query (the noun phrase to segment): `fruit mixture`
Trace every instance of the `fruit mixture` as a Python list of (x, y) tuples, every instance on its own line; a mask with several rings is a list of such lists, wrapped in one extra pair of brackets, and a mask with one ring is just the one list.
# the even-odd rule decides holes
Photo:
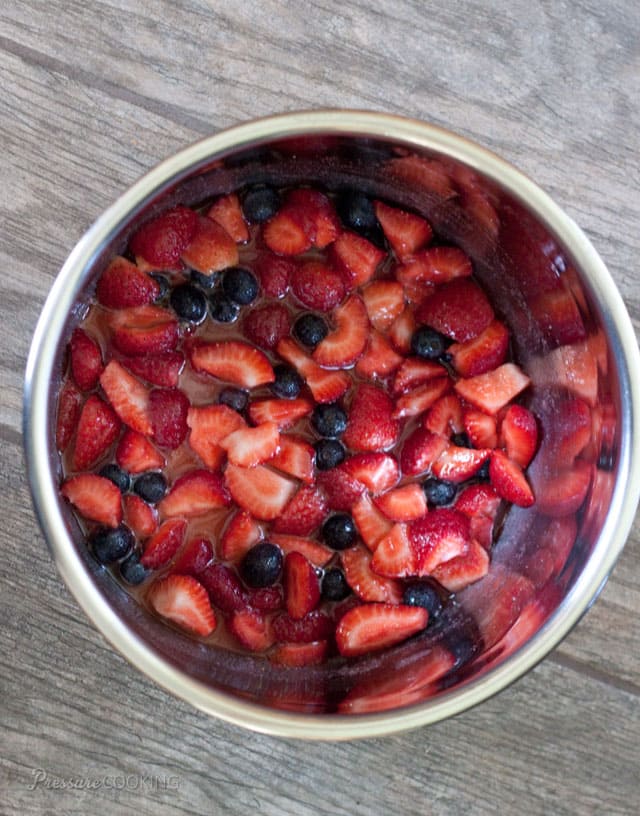
[(57, 444), (63, 458), (62, 495), (74, 506), (93, 556), (156, 614), (191, 634), (234, 649), (260, 653), (279, 664), (298, 666), (367, 654), (399, 643), (426, 629), (462, 589), (486, 576), (499, 521), (510, 504), (529, 508), (535, 501), (525, 472), (537, 448), (537, 418), (517, 400), (528, 389), (529, 379), (509, 356), (509, 333), (474, 275), (471, 259), (459, 248), (439, 241), (425, 218), (353, 190), (330, 193), (307, 187), (279, 190), (264, 185), (225, 195), (199, 208), (176, 207), (145, 222), (131, 237), (126, 255), (113, 258), (97, 283), (95, 298), (69, 342), (68, 367), (58, 400)]

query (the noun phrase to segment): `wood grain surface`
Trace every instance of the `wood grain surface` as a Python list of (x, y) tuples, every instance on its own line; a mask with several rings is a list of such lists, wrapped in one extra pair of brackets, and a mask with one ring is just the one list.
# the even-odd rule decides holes
[(528, 814), (631, 816), (640, 811), (640, 521), (599, 601), (562, 645), (533, 672), (494, 699), (450, 721), (401, 736), (350, 744), (302, 744), (255, 735), (209, 718), (161, 691), (112, 651), (86, 619), (56, 573), (32, 512), (21, 450), (21, 405), (24, 367), (33, 327), (55, 275), (77, 239), (109, 203), (154, 163), (205, 134), (252, 117), (285, 110), (323, 106), (357, 107), (409, 114), (456, 130), (499, 152), (539, 182), (587, 232), (619, 285), (637, 331), (640, 327), (640, 9), (637, 0), (484, 0), (436, 3), (417, 0), (289, 3), (186, 0), (14, 0), (0, 4), (0, 236), (2, 345), (0, 354), (2, 522), (0, 532), (0, 814), (174, 814), (363, 815)]

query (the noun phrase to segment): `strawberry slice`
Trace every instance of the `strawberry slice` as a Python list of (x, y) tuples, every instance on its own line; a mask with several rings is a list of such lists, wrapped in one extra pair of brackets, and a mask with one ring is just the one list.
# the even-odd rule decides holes
[(287, 614), (281, 614), (274, 618), (273, 623), (274, 632), (277, 640), (286, 643), (301, 643), (305, 644), (327, 639), (333, 634), (334, 626), (330, 618), (325, 614), (317, 610), (313, 610), (299, 620), (295, 620)]
[(244, 218), (239, 200), (237, 194), (231, 194), (218, 198), (207, 211), (206, 216), (220, 225), (233, 240), (237, 243), (246, 243), (249, 239), (249, 230)]
[(479, 450), (448, 444), (438, 458), (432, 465), (431, 470), (434, 476), (439, 479), (456, 484), (466, 481), (475, 475), (491, 455), (491, 450)]
[(276, 254), (287, 256), (297, 255), (306, 251), (312, 246), (312, 239), (294, 210), (290, 208), (283, 206), (276, 215), (265, 224), (262, 233), (262, 237), (267, 247)]
[(470, 537), (488, 550), (492, 547), (493, 540), (493, 531), (494, 523), (501, 501), (500, 497), (492, 486), (486, 483), (471, 485), (463, 490), (456, 500), (454, 508), (468, 517), (470, 521)]
[(329, 311), (335, 307), (345, 298), (345, 287), (343, 279), (337, 270), (326, 264), (318, 261), (309, 261), (295, 268), (291, 281), (291, 290), (298, 300), (305, 306), (311, 309), (323, 312)]
[(330, 509), (342, 511), (350, 511), (352, 506), (366, 490), (366, 486), (348, 474), (341, 465), (331, 470), (319, 472), (317, 478), (318, 485), (324, 493)]
[(557, 346), (579, 342), (586, 339), (587, 333), (583, 319), (571, 289), (566, 288), (560, 281), (559, 288), (546, 291), (531, 300), (529, 304), (533, 316), (541, 329), (553, 344)]
[(244, 427), (233, 432), (221, 441), (221, 446), (227, 453), (228, 459), (232, 464), (244, 467), (251, 467), (269, 460), (275, 454), (279, 447), (280, 435), (277, 424), (273, 422), (266, 422), (254, 427)]
[(470, 528), (469, 519), (457, 510), (446, 508), (437, 508), (421, 519), (408, 523), (407, 528), (409, 541), (416, 554), (417, 574), (423, 576), (430, 575), (437, 566), (454, 558), (465, 554), (468, 550), (470, 539)]
[(274, 644), (275, 638), (270, 620), (266, 618), (257, 610), (248, 608), (233, 612), (228, 622), (229, 631), (243, 647), (253, 652), (263, 652)]
[(217, 470), (223, 463), (226, 454), (219, 442), (233, 432), (245, 426), (244, 420), (236, 411), (225, 405), (214, 404), (203, 406), (190, 406), (187, 416), (187, 423), (190, 430), (188, 442), (190, 447), (200, 458), (205, 465), (212, 470)]
[(113, 346), (122, 354), (128, 356), (140, 356), (165, 352), (174, 350), (179, 340), (179, 324), (174, 315), (166, 309), (152, 305), (145, 305), (120, 310), (109, 315), (109, 324), (113, 333)]
[(397, 281), (389, 279), (380, 279), (372, 282), (363, 290), (362, 296), (369, 320), (376, 330), (383, 332), (388, 331), (395, 320), (403, 311), (405, 307), (403, 285)]
[(73, 332), (69, 343), (70, 351), (70, 365), (73, 378), (80, 389), (84, 391), (92, 390), (97, 384), (103, 369), (103, 364), (101, 351), (97, 342), (81, 328), (76, 328)]
[(420, 475), (430, 469), (444, 451), (448, 444), (445, 438), (419, 426), (405, 440), (400, 453), (400, 464), (403, 475), (408, 476)]
[(291, 191), (288, 195), (285, 206), (291, 208), (297, 212), (298, 216), (303, 218), (305, 223), (311, 222), (312, 226), (308, 232), (312, 237), (313, 245), (320, 249), (324, 248), (336, 239), (341, 230), (341, 225), (333, 204), (329, 198), (319, 191), (308, 188), (304, 188)]
[(57, 448), (61, 453), (65, 451), (70, 443), (77, 426), (81, 411), (82, 403), (82, 396), (77, 388), (71, 379), (67, 379), (60, 392), (57, 403), (58, 409), (56, 420), (56, 444)]
[(392, 525), (372, 502), (371, 498), (365, 493), (354, 503), (351, 509), (351, 514), (356, 527), (360, 536), (368, 549), (374, 552), (380, 540), (390, 532)]
[(403, 357), (394, 350), (391, 344), (380, 332), (373, 330), (370, 334), (368, 344), (364, 353), (356, 363), (355, 370), (358, 375), (366, 379), (377, 380), (384, 379), (395, 372), (403, 364)]
[(324, 663), (328, 652), (328, 642), (325, 640), (320, 640), (307, 643), (283, 643), (276, 646), (269, 656), (272, 663), (289, 667), (300, 667), (318, 665)]
[(180, 548), (184, 540), (187, 524), (185, 520), (179, 519), (169, 519), (161, 524), (156, 531), (146, 543), (140, 562), (147, 569), (157, 569), (167, 564)]
[(275, 381), (275, 376), (272, 366), (265, 354), (256, 348), (241, 341), (230, 340), (217, 342), (198, 342), (189, 349), (189, 354), (192, 366), (197, 372), (204, 372), (224, 381), (246, 388), (252, 388)]
[(283, 591), (281, 585), (276, 585), (268, 587), (250, 589), (248, 596), (249, 603), (252, 608), (261, 612), (274, 612), (282, 609), (284, 604)]
[(495, 414), (529, 386), (530, 380), (519, 367), (512, 363), (505, 363), (494, 370), (468, 379), (460, 379), (455, 385), (455, 389), (460, 396), (482, 411), (488, 414)]
[(336, 628), (336, 642), (340, 654), (346, 657), (354, 657), (387, 648), (403, 641), (425, 629), (428, 622), (428, 611), (422, 607), (400, 605), (396, 606), (384, 603), (373, 603), (356, 607), (345, 614)]
[(493, 370), (504, 363), (507, 357), (509, 342), (509, 332), (506, 326), (498, 320), (494, 320), (477, 337), (464, 343), (454, 343), (447, 349), (452, 358), (452, 363), (459, 376), (467, 378), (477, 376)]
[(281, 257), (266, 251), (258, 255), (254, 265), (253, 270), (258, 277), (263, 291), (267, 298), (284, 298), (289, 289), (291, 281), (297, 268), (297, 264), (293, 259)]
[(319, 343), (312, 355), (315, 362), (321, 366), (332, 368), (345, 368), (350, 366), (362, 355), (369, 339), (370, 329), (366, 309), (360, 296), (353, 294), (343, 304), (334, 310), (333, 316), (336, 326), (335, 330)]
[(228, 463), (225, 473), (225, 481), (228, 489), (235, 502), (242, 508), (250, 513), (257, 519), (272, 520), (280, 516), (295, 491), (295, 484), (288, 479), (262, 465), (258, 465), (252, 468), (244, 468)]
[(376, 215), (386, 238), (397, 256), (402, 259), (410, 256), (431, 239), (433, 232), (428, 222), (423, 218), (415, 214), (387, 205), (380, 201), (374, 203)]
[(309, 486), (315, 479), (315, 452), (312, 446), (303, 439), (284, 434), (280, 435), (278, 452), (270, 459), (270, 465), (278, 470), (293, 476), (299, 479)]
[(187, 419), (190, 406), (187, 396), (180, 389), (154, 389), (149, 395), (149, 416), (152, 427), (152, 434), (155, 442), (159, 445), (173, 450), (179, 446), (187, 435), (188, 429)]
[(72, 463), (75, 470), (86, 470), (94, 466), (108, 451), (117, 438), (121, 425), (117, 415), (112, 408), (96, 395), (91, 395), (82, 408), (78, 422), (75, 446)]
[(341, 466), (344, 471), (355, 479), (363, 484), (374, 494), (380, 493), (396, 485), (399, 479), (399, 470), (397, 461), (393, 456), (381, 453), (363, 453), (348, 458)]
[(415, 283), (426, 284), (445, 284), (457, 278), (469, 277), (472, 273), (472, 265), (469, 257), (460, 249), (450, 246), (439, 246), (428, 248), (403, 259), (403, 265), (396, 270), (396, 278), (405, 285)]
[(540, 512), (553, 517), (564, 517), (577, 512), (587, 496), (593, 475), (593, 466), (582, 460), (576, 460), (571, 467), (560, 471), (555, 475), (548, 475), (539, 480), (540, 484), (536, 492), (537, 505)]
[(465, 591), (465, 602), (476, 620), (485, 649), (489, 649), (502, 638), (517, 620), (521, 612), (531, 600), (536, 590), (531, 582), (524, 576), (509, 572), (499, 565), (490, 571), (483, 582)]
[(291, 326), (291, 319), (289, 310), (283, 305), (279, 303), (270, 303), (253, 309), (246, 314), (243, 323), (244, 334), (251, 342), (263, 349), (271, 350), (275, 348), (280, 340), (289, 335)]
[(284, 338), (278, 343), (277, 352), (284, 360), (294, 366), (300, 375), (305, 379), (315, 401), (319, 403), (333, 402), (340, 398), (351, 385), (351, 378), (345, 371), (328, 371), (323, 369), (310, 357), (290, 338)]
[(489, 556), (485, 548), (476, 541), (472, 539), (466, 554), (455, 557), (437, 566), (433, 571), (432, 576), (443, 586), (451, 592), (457, 592), (481, 579), (489, 572)]
[(130, 429), (127, 429), (121, 438), (116, 449), (115, 458), (118, 466), (132, 474), (136, 474), (151, 470), (161, 470), (165, 464), (165, 460), (163, 456), (144, 435)]
[(320, 583), (314, 567), (300, 552), (292, 551), (285, 556), (283, 571), (283, 581), (287, 613), (293, 620), (299, 620), (303, 618), (317, 606), (320, 600)]
[(139, 306), (153, 302), (158, 296), (160, 292), (159, 284), (144, 271), (123, 257), (116, 256), (110, 263), (99, 279), (96, 290), (96, 295), (98, 302), (107, 307), (117, 309)]
[(559, 468), (571, 463), (591, 442), (596, 440), (600, 443), (600, 435), (598, 431), (600, 412), (592, 411), (587, 403), (580, 399), (572, 396), (562, 400), (560, 404), (554, 403), (552, 411), (548, 419), (544, 413), (541, 416), (541, 422), (544, 426), (545, 444), (544, 450), (546, 458), (556, 463)]
[(337, 268), (342, 272), (343, 278), (349, 289), (357, 288), (372, 279), (380, 263), (384, 260), (386, 253), (362, 236), (345, 230), (335, 241), (331, 247), (331, 256)]
[(394, 406), (389, 396), (383, 391), (375, 386), (363, 384), (357, 390), (351, 403), (346, 431), (343, 438), (346, 445), (356, 451), (380, 451), (391, 447), (396, 443), (401, 427), (394, 417)]
[(414, 311), (411, 307), (405, 307), (404, 311), (395, 319), (389, 330), (389, 339), (396, 350), (405, 355), (410, 353), (412, 337), (417, 327)]
[(447, 371), (441, 364), (416, 357), (408, 357), (404, 361), (396, 373), (393, 381), (392, 390), (395, 396), (406, 394), (427, 383), (431, 380), (447, 376)]
[(87, 520), (96, 522), (114, 528), (122, 522), (122, 511), (121, 494), (118, 488), (108, 479), (92, 474), (85, 473), (73, 477), (65, 481), (61, 488), (62, 495), (71, 502), (79, 513)]
[(433, 432), (449, 438), (453, 432), (455, 434), (461, 433), (464, 429), (462, 406), (457, 396), (453, 393), (449, 393), (437, 400), (428, 411), (423, 421), (423, 427)]
[(152, 535), (155, 531), (157, 527), (157, 518), (155, 510), (138, 496), (134, 494), (128, 494), (123, 497), (124, 522), (132, 531), (138, 539), (144, 539)]
[(408, 155), (394, 158), (386, 162), (385, 170), (390, 178), (410, 188), (437, 195), (439, 199), (447, 199), (456, 195), (449, 169), (437, 160), (426, 158), (413, 153)]
[(371, 569), (378, 574), (390, 578), (402, 578), (414, 575), (418, 572), (418, 553), (409, 539), (407, 525), (398, 523), (393, 526), (388, 534), (380, 540), (375, 550), (371, 563)]
[(177, 479), (170, 490), (157, 506), (163, 517), (183, 516), (188, 518), (205, 514), (212, 510), (231, 505), (230, 498), (222, 478), (219, 474), (203, 469), (194, 469), (184, 474)]
[(458, 342), (463, 343), (473, 339), (487, 328), (494, 318), (494, 312), (485, 294), (475, 282), (468, 278), (458, 278), (441, 286), (421, 303), (416, 312), (416, 318), (418, 322), (429, 326)]
[(238, 561), (256, 544), (262, 539), (262, 529), (253, 517), (245, 511), (236, 511), (229, 520), (220, 539), (220, 553), (223, 559), (230, 561)]
[(399, 583), (393, 579), (382, 577), (371, 570), (372, 553), (360, 547), (355, 547), (340, 552), (340, 559), (347, 582), (355, 594), (364, 601), (396, 604), (400, 603), (402, 595), (402, 589)]
[(535, 502), (534, 495), (520, 466), (508, 458), (502, 451), (494, 450), (491, 455), (489, 475), (491, 483), (499, 495), (506, 500), (521, 507), (531, 507)]
[(161, 616), (170, 620), (182, 628), (192, 633), (206, 637), (215, 630), (217, 623), (208, 595), (204, 587), (194, 577), (185, 575), (172, 574), (153, 584), (148, 595), (148, 601), (152, 608)]
[(171, 572), (196, 576), (204, 570), (212, 560), (214, 555), (212, 545), (209, 539), (201, 536), (196, 536), (187, 542), (174, 560), (171, 567)]
[(246, 608), (248, 604), (248, 595), (236, 572), (229, 567), (220, 563), (211, 563), (199, 574), (199, 579), (206, 590), (212, 603), (225, 613), (229, 613)]
[(532, 380), (539, 386), (564, 387), (585, 401), (591, 406), (595, 406), (598, 402), (598, 362), (589, 344), (583, 343), (558, 347), (544, 357), (532, 358), (529, 363)]
[(293, 535), (306, 536), (313, 532), (322, 522), (328, 511), (327, 501), (322, 493), (316, 488), (312, 486), (301, 486), (282, 510), (280, 517), (276, 519), (273, 530), (278, 533), (285, 533)]
[(508, 407), (500, 426), (500, 441), (510, 459), (524, 469), (529, 465), (536, 451), (538, 439), (538, 430), (536, 420), (532, 412), (523, 406), (514, 404)]
[(130, 240), (130, 248), (134, 255), (142, 257), (150, 266), (161, 270), (180, 268), (180, 255), (189, 243), (196, 230), (198, 219), (198, 214), (186, 206), (177, 206), (148, 221), (140, 227)]
[(440, 377), (428, 381), (424, 384), (401, 396), (397, 399), (395, 408), (392, 416), (396, 419), (418, 415), (429, 409), (435, 403), (450, 389), (451, 383), (448, 377)]
[(272, 533), (269, 538), (272, 543), (277, 545), (286, 554), (294, 552), (302, 555), (310, 562), (318, 567), (323, 567), (334, 557), (334, 551), (312, 539), (302, 536), (276, 533)]
[(427, 512), (428, 508), (424, 491), (418, 483), (410, 483), (385, 492), (373, 499), (377, 508), (389, 519), (396, 522), (405, 522), (422, 518)]
[(304, 398), (295, 399), (269, 399), (252, 402), (249, 407), (249, 416), (252, 422), (259, 424), (269, 422), (274, 422), (280, 430), (287, 429), (296, 424), (298, 420), (312, 412), (313, 404)]
[(464, 412), (463, 419), (464, 429), (468, 436), (471, 443), (475, 448), (492, 449), (496, 447), (498, 443), (497, 426), (496, 418), (477, 410), (469, 409)]
[(237, 265), (239, 261), (238, 249), (234, 240), (220, 224), (206, 217), (199, 216), (196, 223), (196, 227), (192, 237), (187, 246), (182, 250), (181, 259), (187, 266), (205, 275), (210, 275), (225, 268)]
[(155, 354), (148, 354), (143, 356), (123, 357), (120, 362), (134, 375), (154, 385), (171, 388), (178, 385), (179, 377), (185, 363), (184, 356), (178, 351), (168, 351)]

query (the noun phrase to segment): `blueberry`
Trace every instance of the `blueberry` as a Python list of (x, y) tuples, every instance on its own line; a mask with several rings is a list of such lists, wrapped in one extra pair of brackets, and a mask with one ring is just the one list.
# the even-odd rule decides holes
[(241, 564), (241, 573), (245, 583), (251, 587), (259, 588), (273, 585), (279, 578), (282, 570), (283, 560), (282, 552), (279, 547), (269, 542), (263, 542), (251, 548), (244, 557)]
[(323, 471), (330, 470), (344, 461), (346, 454), (345, 448), (339, 441), (331, 439), (322, 439), (315, 442), (316, 462), (316, 469)]
[(119, 568), (120, 575), (125, 582), (131, 585), (138, 585), (143, 582), (150, 573), (150, 570), (146, 569), (140, 562), (140, 552), (134, 551), (125, 559), (120, 563)]
[(462, 632), (457, 632), (451, 634), (447, 639), (447, 645), (451, 653), (455, 660), (454, 668), (457, 669), (471, 661), (477, 651), (478, 647), (470, 635)]
[(133, 546), (135, 541), (133, 534), (127, 526), (122, 524), (115, 528), (99, 528), (91, 535), (90, 542), (94, 555), (99, 562), (103, 564), (107, 564), (112, 563), (121, 559), (127, 555)]
[(422, 326), (415, 331), (411, 339), (411, 348), (413, 353), (424, 359), (432, 360), (436, 360), (442, 357), (445, 352), (448, 345), (448, 339), (434, 329), (427, 326)]
[(134, 483), (134, 492), (145, 501), (151, 504), (155, 504), (163, 498), (167, 489), (167, 485), (165, 477), (159, 472), (152, 471), (141, 475), (137, 477)]
[(149, 276), (159, 285), (159, 292), (155, 299), (155, 303), (156, 302), (162, 301), (168, 294), (170, 290), (170, 285), (168, 279), (163, 275), (153, 273)]
[(275, 396), (286, 399), (295, 399), (299, 394), (303, 385), (302, 379), (296, 370), (285, 364), (279, 364), (274, 367), (275, 381), (270, 384), (270, 389)]
[(207, 309), (207, 304), (205, 296), (201, 290), (192, 284), (187, 283), (176, 287), (172, 290), (170, 297), (170, 302), (171, 306), (179, 318), (191, 323), (199, 323), (205, 318)]
[(465, 432), (454, 434), (451, 440), (453, 444), (459, 447), (470, 448), (474, 447), (473, 446), (468, 436)]
[(336, 438), (340, 436), (345, 432), (347, 425), (347, 415), (343, 409), (338, 405), (334, 403), (332, 404), (318, 404), (314, 409), (311, 420), (314, 427), (321, 436), (329, 438)]
[(211, 290), (215, 288), (219, 282), (221, 277), (220, 272), (215, 272), (209, 275), (202, 274), (196, 270), (192, 270), (190, 275), (191, 281), (202, 289), (207, 290)]
[(342, 571), (336, 567), (327, 569), (322, 579), (321, 588), (321, 593), (323, 598), (329, 601), (340, 601), (347, 597), (351, 592), (351, 590)]
[(236, 320), (239, 314), (240, 308), (237, 304), (232, 301), (221, 291), (215, 291), (209, 298), (209, 309), (212, 319), (218, 322), (225, 323), (230, 323)]
[(268, 186), (261, 185), (248, 190), (243, 197), (242, 202), (242, 209), (244, 217), (251, 223), (262, 223), (270, 219), (276, 214), (280, 207), (280, 196), (276, 190)]
[(323, 524), (321, 533), (323, 539), (327, 545), (336, 550), (343, 550), (349, 547), (355, 542), (357, 535), (356, 527), (351, 516), (345, 513), (338, 513), (329, 517)]
[(405, 587), (402, 598), (402, 603), (411, 606), (419, 606), (428, 610), (430, 619), (436, 619), (442, 610), (442, 602), (439, 594), (437, 590), (430, 582), (424, 581), (417, 581), (409, 584)]
[(310, 348), (317, 346), (328, 334), (328, 328), (324, 320), (316, 314), (306, 313), (297, 318), (293, 327), (293, 334), (302, 344)]
[(354, 190), (348, 190), (340, 194), (337, 200), (336, 205), (337, 212), (345, 227), (359, 233), (365, 233), (374, 230), (378, 227), (378, 222), (372, 200), (364, 193)]
[(228, 299), (237, 304), (242, 305), (247, 305), (254, 301), (258, 295), (259, 291), (259, 286), (256, 276), (249, 270), (242, 267), (230, 267), (224, 271), (222, 278), (222, 288)]
[(475, 477), (477, 480), (486, 482), (490, 480), (490, 459), (487, 459), (476, 473)]
[(423, 489), (428, 502), (435, 506), (441, 506), (450, 504), (455, 498), (457, 491), (456, 485), (452, 483), (434, 478), (429, 478), (423, 484)]
[(222, 389), (218, 396), (218, 403), (225, 405), (238, 412), (239, 413), (243, 413), (248, 405), (249, 397), (248, 393), (241, 389), (229, 386)]
[(116, 485), (122, 493), (128, 492), (131, 488), (131, 478), (128, 473), (115, 464), (107, 464), (99, 471), (99, 475), (108, 479)]

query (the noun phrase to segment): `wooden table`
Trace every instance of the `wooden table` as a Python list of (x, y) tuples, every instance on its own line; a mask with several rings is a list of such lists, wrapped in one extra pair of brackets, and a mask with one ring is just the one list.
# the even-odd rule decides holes
[[(636, 328), (640, 328), (640, 172), (640, 8), (635, 0), (540, 2), (325, 2), (300, 3), (185, 0), (12, 0), (0, 10), (0, 50), (2, 67), (0, 168), (2, 308), (2, 521), (0, 667), (0, 813), (5, 814), (212, 814), (480, 814), (637, 814), (640, 810), (640, 521), (598, 603), (565, 642), (537, 669), (493, 700), (448, 722), (396, 737), (351, 744), (303, 744), (259, 736), (208, 718), (153, 686), (110, 648), (83, 615), (55, 571), (32, 513), (21, 451), (21, 404), (24, 367), (32, 330), (54, 277), (76, 240), (111, 201), (157, 161), (202, 136), (257, 115), (304, 107), (345, 106), (410, 114), (459, 131), (496, 150), (536, 179), (584, 228), (607, 263), (624, 296)], [(78, 777), (85, 788), (63, 787)]]

